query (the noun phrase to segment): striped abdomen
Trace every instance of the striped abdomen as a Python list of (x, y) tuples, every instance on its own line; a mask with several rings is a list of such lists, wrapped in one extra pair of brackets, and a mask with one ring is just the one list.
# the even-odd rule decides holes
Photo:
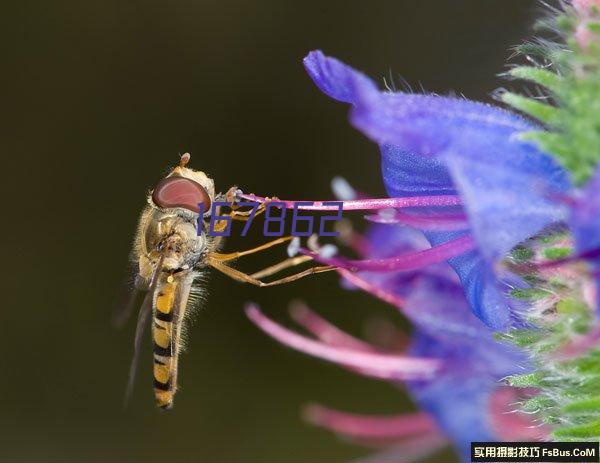
[(172, 407), (175, 393), (177, 389), (177, 376), (181, 326), (185, 312), (192, 280), (186, 275), (179, 275), (175, 276), (161, 277), (157, 287), (153, 307), (153, 323), (152, 336), (153, 340), (154, 382), (154, 389), (157, 406), (167, 409)]

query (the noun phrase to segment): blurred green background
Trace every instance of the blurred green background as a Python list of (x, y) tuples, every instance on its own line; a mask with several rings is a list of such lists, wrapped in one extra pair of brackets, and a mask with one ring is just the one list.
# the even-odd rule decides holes
[[(489, 94), (500, 85), (512, 85), (497, 78), (512, 47), (530, 34), (530, 23), (541, 8), (534, 0), (417, 1), (271, 0), (256, 1), (57, 1), (4, 4), (4, 117), (5, 201), (3, 255), (7, 286), (0, 315), (3, 349), (0, 388), (0, 461), (5, 462), (291, 462), (346, 462), (370, 453), (305, 424), (300, 417), (301, 405), (313, 400), (354, 412), (402, 412), (412, 407), (404, 393), (386, 383), (360, 378), (336, 367), (282, 348), (251, 325), (242, 312), (244, 301), (257, 300), (272, 317), (287, 323), (286, 306), (297, 297), (354, 334), (362, 334), (365, 320), (382, 316), (402, 327), (402, 318), (392, 309), (363, 294), (342, 291), (335, 275), (328, 274), (269, 290), (245, 286), (214, 273), (207, 286), (206, 299), (190, 332), (189, 351), (181, 357), (181, 387), (174, 410), (162, 414), (153, 406), (149, 339), (145, 348), (133, 399), (126, 411), (121, 406), (131, 353), (134, 322), (119, 332), (109, 322), (128, 274), (128, 252), (145, 194), (178, 159), (178, 153), (192, 152), (192, 166), (210, 173), (221, 191), (236, 183), (248, 191), (293, 199), (330, 198), (330, 178), (341, 174), (362, 191), (383, 195), (377, 148), (347, 124), (347, 108), (324, 97), (305, 75), (300, 60), (311, 49), (320, 48), (379, 79), (403, 76), (414, 88), (443, 93), (458, 91), (469, 98), (489, 100)], [(284, 256), (281, 249), (239, 263), (244, 269), (257, 269)], [(250, 239), (231, 238), (225, 249), (242, 249), (264, 240), (256, 232)], [(430, 461), (454, 461), (449, 452)]]

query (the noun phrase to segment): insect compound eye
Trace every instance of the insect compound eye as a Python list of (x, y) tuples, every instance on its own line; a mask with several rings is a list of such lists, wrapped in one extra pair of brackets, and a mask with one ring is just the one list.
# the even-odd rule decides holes
[(173, 176), (162, 179), (155, 188), (152, 194), (152, 200), (158, 207), (165, 208), (173, 208), (180, 207), (198, 213), (200, 203), (204, 203), (204, 212), (210, 211), (211, 200), (207, 191), (201, 185), (185, 177)]

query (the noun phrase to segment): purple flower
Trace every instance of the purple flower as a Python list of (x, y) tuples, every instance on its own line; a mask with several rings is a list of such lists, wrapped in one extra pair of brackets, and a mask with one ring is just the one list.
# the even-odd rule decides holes
[[(599, 168), (583, 189), (575, 193), (566, 201), (569, 206), (569, 217), (568, 221), (574, 240), (576, 253), (575, 258), (583, 258), (590, 266), (595, 282), (596, 291), (598, 291), (600, 280), (600, 170)], [(600, 313), (600, 298), (593, 296), (598, 313)]]
[[(470, 458), (470, 441), (487, 441), (502, 440), (503, 435), (493, 428), (490, 406), (493, 397), (500, 389), (500, 379), (512, 374), (525, 372), (529, 368), (525, 356), (513, 347), (499, 343), (493, 339), (491, 332), (472, 314), (456, 276), (447, 264), (438, 264), (428, 268), (427, 272), (420, 271), (406, 274), (376, 275), (361, 275), (392, 293), (402, 293), (405, 300), (402, 313), (408, 317), (415, 327), (409, 352), (415, 355), (443, 359), (442, 367), (433, 380), (415, 380), (406, 382), (411, 393), (422, 409), (432, 414), (445, 434), (454, 441), (466, 461)], [(370, 253), (380, 258), (398, 254), (398, 242), (410, 235), (413, 231), (390, 225), (372, 227), (368, 240), (375, 245)], [(415, 243), (413, 238), (407, 243)]]
[[(441, 263), (428, 268), (428, 272), (385, 273), (340, 271), (350, 282), (394, 305), (411, 320), (415, 327), (409, 346), (400, 352), (390, 347), (376, 347), (343, 332), (303, 306), (292, 308), (291, 317), (317, 339), (311, 339), (293, 332), (269, 319), (253, 304), (246, 309), (250, 319), (268, 334), (287, 346), (338, 364), (357, 373), (406, 385), (414, 399), (425, 413), (381, 417), (352, 415), (317, 406), (311, 407), (307, 416), (312, 422), (349, 437), (356, 442), (370, 445), (377, 443), (386, 447), (383, 456), (402, 455), (409, 461), (420, 458), (440, 448), (449, 440), (454, 442), (464, 461), (469, 461), (471, 441), (491, 441), (532, 436), (514, 414), (508, 418), (498, 410), (498, 395), (504, 391), (499, 380), (509, 375), (528, 371), (524, 355), (513, 347), (496, 342), (491, 333), (472, 313), (455, 274), (447, 264)], [(398, 225), (377, 225), (373, 225), (363, 244), (368, 257), (379, 259), (420, 249), (423, 245), (416, 233)], [(511, 436), (501, 433), (507, 424), (513, 432)]]
[[(333, 58), (328, 58), (319, 51), (310, 53), (304, 60), (305, 68), (318, 87), (330, 97), (353, 105), (350, 118), (353, 125), (381, 146), (383, 179), (389, 195), (420, 198), (420, 202), (411, 215), (398, 213), (389, 220), (422, 228), (432, 247), (410, 258), (390, 259), (385, 262), (345, 262), (339, 259), (329, 262), (357, 270), (368, 269), (374, 271), (407, 270), (447, 259), (459, 277), (472, 311), (491, 328), (504, 330), (520, 320), (513, 301), (505, 296), (506, 289), (523, 286), (523, 282), (498, 265), (511, 249), (550, 225), (565, 219), (565, 208), (556, 203), (551, 197), (567, 192), (570, 186), (566, 174), (551, 157), (522, 139), (520, 135), (537, 128), (526, 120), (505, 110), (467, 100), (430, 95), (380, 92), (369, 78)], [(453, 204), (440, 202), (443, 197), (456, 200)]]

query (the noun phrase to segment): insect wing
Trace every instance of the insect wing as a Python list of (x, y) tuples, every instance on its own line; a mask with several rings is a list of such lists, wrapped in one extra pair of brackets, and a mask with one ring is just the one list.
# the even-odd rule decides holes
[(124, 405), (127, 404), (132, 392), (135, 379), (143, 335), (149, 318), (152, 311), (153, 300), (160, 273), (162, 267), (163, 259), (161, 258), (153, 274), (150, 286), (138, 313), (134, 342), (134, 348), (132, 360), (130, 366), (129, 376), (124, 401)]

